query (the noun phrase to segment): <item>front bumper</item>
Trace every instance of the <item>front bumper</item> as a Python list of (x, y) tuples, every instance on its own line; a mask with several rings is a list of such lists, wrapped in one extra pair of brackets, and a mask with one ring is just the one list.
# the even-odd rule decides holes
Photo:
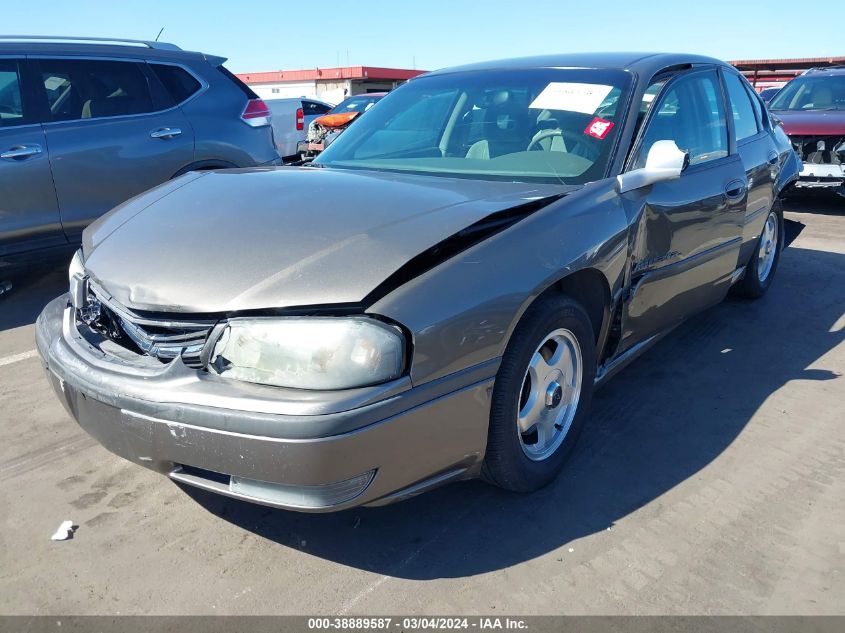
[(827, 164), (818, 164), (804, 163), (797, 182), (794, 187), (812, 189), (834, 189), (842, 187), (845, 182), (845, 165)]
[(485, 451), (490, 398), (497, 363), (487, 363), (416, 388), (406, 379), (391, 385), (324, 395), (315, 391), (295, 399), (290, 392), (228, 380), (188, 368), (179, 359), (167, 365), (136, 367), (107, 356), (80, 337), (65, 295), (51, 302), (37, 319), (37, 346), (47, 373), (59, 398), (77, 423), (111, 452), (184, 483), (266, 505), (306, 511), (330, 511), (366, 504), (381, 504), (402, 499), (449, 480), (477, 475)]

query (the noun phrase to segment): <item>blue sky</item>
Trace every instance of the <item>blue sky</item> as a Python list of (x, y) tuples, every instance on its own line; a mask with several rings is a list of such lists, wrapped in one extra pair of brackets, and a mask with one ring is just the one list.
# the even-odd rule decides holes
[[(481, 60), (546, 53), (609, 50), (661, 50), (706, 54), (726, 59), (845, 55), (845, 43), (832, 26), (845, 24), (845, 0), (812, 0), (812, 15), (805, 15), (797, 0), (703, 0), (672, 2), (621, 0), (588, 1), (482, 0), (474, 2), (458, 0), (342, 0), (290, 1), (148, 0), (144, 2), (85, 0), (64, 1), (0, 0), (0, 32), (6, 34), (78, 35), (153, 39), (161, 27), (166, 27), (161, 39), (191, 49), (229, 57), (228, 67), (235, 72), (336, 66), (349, 64), (429, 69)], [(320, 20), (321, 9), (336, 15)]]

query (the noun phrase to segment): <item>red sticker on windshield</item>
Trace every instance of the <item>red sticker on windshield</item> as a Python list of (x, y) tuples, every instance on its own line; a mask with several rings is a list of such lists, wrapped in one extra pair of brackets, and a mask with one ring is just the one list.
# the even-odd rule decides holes
[(613, 122), (603, 119), (599, 117), (595, 117), (588, 125), (584, 131), (584, 133), (598, 139), (603, 140), (614, 126)]

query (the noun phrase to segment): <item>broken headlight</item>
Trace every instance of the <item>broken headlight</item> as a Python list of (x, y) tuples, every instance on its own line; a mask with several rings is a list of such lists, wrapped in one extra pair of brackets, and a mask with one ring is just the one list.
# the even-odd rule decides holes
[(254, 383), (310, 390), (328, 390), (354, 388), (385, 382), (400, 377), (404, 366), (404, 338), (399, 328), (367, 317), (284, 317), (280, 318), (239, 318), (230, 320), (215, 345), (210, 361), (210, 369), (223, 376)]

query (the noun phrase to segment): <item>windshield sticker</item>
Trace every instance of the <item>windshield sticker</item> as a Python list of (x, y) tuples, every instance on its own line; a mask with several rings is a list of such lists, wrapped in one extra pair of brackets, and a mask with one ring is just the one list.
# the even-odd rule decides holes
[(603, 140), (614, 126), (613, 122), (603, 119), (599, 117), (595, 117), (588, 125), (585, 129), (583, 133), (598, 139)]
[(586, 114), (593, 114), (599, 107), (612, 90), (612, 86), (596, 84), (561, 82), (551, 82), (528, 107), (534, 109), (540, 109), (561, 110)]

